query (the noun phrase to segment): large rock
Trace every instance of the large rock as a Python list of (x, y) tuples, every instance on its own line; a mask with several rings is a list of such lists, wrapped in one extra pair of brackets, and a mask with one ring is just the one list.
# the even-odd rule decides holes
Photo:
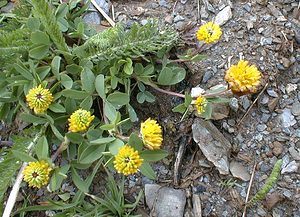
[(219, 12), (216, 16), (215, 19), (215, 23), (221, 26), (223, 25), (232, 18), (232, 14), (231, 7), (229, 6), (227, 6)]
[(146, 202), (151, 211), (151, 216), (162, 217), (183, 217), (185, 204), (186, 202), (186, 196), (184, 191), (182, 190), (165, 187), (161, 187), (160, 185), (154, 184), (146, 184), (145, 187), (145, 194)]
[(201, 119), (196, 119), (192, 126), (193, 136), (194, 141), (198, 144), (202, 152), (208, 160), (212, 162), (217, 168), (221, 174), (229, 174), (229, 167), (228, 156), (231, 148), (231, 144), (215, 126), (209, 121), (205, 121)]

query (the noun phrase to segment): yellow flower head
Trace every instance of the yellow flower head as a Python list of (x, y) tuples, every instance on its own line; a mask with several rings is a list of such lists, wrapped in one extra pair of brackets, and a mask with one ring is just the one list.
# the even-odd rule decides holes
[(208, 44), (217, 41), (221, 37), (222, 33), (220, 26), (212, 22), (209, 22), (205, 24), (201, 26), (200, 26), (196, 34), (196, 36), (199, 41), (203, 41)]
[(162, 131), (161, 127), (157, 122), (156, 120), (152, 120), (151, 118), (148, 118), (145, 122), (141, 123), (141, 132), (143, 141), (145, 146), (151, 150), (160, 149), (163, 139), (162, 135)]
[(27, 95), (26, 96), (26, 100), (30, 108), (34, 110), (34, 112), (38, 114), (40, 113), (44, 113), (49, 107), (53, 100), (53, 97), (50, 91), (49, 90), (44, 88), (40, 85), (39, 86), (34, 88), (30, 89)]
[(205, 97), (201, 96), (199, 96), (195, 101), (194, 103), (198, 114), (201, 114), (205, 112), (205, 108), (207, 104), (207, 101)]
[(124, 175), (128, 175), (136, 173), (138, 169), (142, 164), (143, 163), (143, 159), (140, 158), (138, 151), (135, 150), (127, 144), (120, 148), (118, 153), (115, 157), (114, 164), (115, 169), (119, 172), (117, 173), (123, 173)]
[(25, 168), (23, 172), (24, 177), (24, 181), (27, 182), (30, 187), (33, 187), (40, 188), (48, 183), (49, 177), (49, 175), (52, 169), (49, 164), (45, 161), (41, 160), (43, 161), (34, 162), (30, 162)]
[(78, 132), (85, 131), (89, 126), (94, 119), (96, 117), (90, 113), (90, 112), (83, 109), (79, 109), (72, 113), (72, 114), (68, 120), (69, 122), (69, 131), (74, 132)]
[(225, 76), (225, 80), (229, 83), (229, 87), (232, 91), (234, 93), (242, 95), (242, 94), (255, 93), (260, 83), (261, 75), (260, 71), (258, 70), (256, 66), (248, 64), (248, 61), (242, 60), (240, 60), (237, 65), (232, 65), (227, 71)]

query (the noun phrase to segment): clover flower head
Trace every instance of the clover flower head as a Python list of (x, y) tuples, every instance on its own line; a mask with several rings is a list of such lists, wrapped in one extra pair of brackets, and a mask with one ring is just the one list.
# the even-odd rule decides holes
[(53, 97), (49, 89), (46, 89), (39, 85), (40, 86), (30, 89), (27, 95), (26, 96), (26, 100), (30, 108), (33, 109), (36, 114), (44, 113), (49, 107), (53, 100)]
[(123, 173), (124, 175), (128, 175), (136, 173), (138, 169), (142, 164), (143, 163), (143, 159), (141, 159), (139, 153), (127, 144), (120, 148), (118, 153), (115, 157), (114, 164), (115, 169), (119, 172), (117, 173)]
[(141, 123), (141, 133), (144, 144), (148, 149), (153, 150), (160, 149), (163, 139), (162, 134), (162, 130), (161, 126), (157, 123), (157, 121), (150, 118), (149, 117), (146, 121)]
[(25, 167), (25, 168), (23, 172), (24, 178), (23, 178), (25, 182), (27, 182), (30, 187), (39, 188), (40, 188), (45, 185), (47, 185), (49, 179), (49, 175), (52, 169), (48, 163), (46, 161), (42, 160), (43, 161), (31, 162)]
[(255, 93), (257, 90), (258, 85), (259, 87), (261, 77), (261, 73), (257, 68), (256, 66), (248, 64), (248, 61), (242, 60), (240, 60), (237, 65), (232, 65), (227, 71), (225, 76), (225, 80), (229, 83), (229, 87), (232, 91), (234, 93), (241, 95), (251, 93)]
[(196, 34), (196, 36), (199, 41), (203, 41), (208, 44), (211, 43), (215, 42), (215, 41), (219, 40), (222, 34), (222, 33), (221, 29), (219, 25), (212, 22), (209, 22), (205, 24), (201, 26), (200, 26)]
[(74, 132), (79, 132), (86, 131), (87, 129), (90, 125), (93, 120), (94, 120), (95, 116), (90, 113), (89, 111), (83, 109), (79, 109), (72, 113), (72, 114), (68, 120), (69, 122), (69, 131)]
[(197, 98), (194, 103), (198, 114), (201, 114), (205, 112), (205, 108), (207, 104), (207, 101), (205, 97), (201, 96), (197, 97)]

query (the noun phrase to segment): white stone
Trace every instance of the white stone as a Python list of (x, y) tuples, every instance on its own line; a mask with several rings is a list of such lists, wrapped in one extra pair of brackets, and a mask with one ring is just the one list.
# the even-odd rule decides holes
[(216, 15), (215, 20), (214, 22), (219, 25), (221, 26), (223, 25), (232, 18), (232, 14), (231, 7), (229, 6), (227, 6), (223, 9)]
[(200, 87), (195, 87), (191, 89), (191, 97), (194, 98), (198, 97), (204, 94), (205, 92), (205, 90)]

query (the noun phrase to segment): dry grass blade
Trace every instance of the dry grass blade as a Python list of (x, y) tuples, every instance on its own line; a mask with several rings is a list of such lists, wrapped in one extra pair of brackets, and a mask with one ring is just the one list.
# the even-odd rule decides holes
[(253, 167), (252, 173), (248, 188), (246, 197), (245, 204), (242, 217), (246, 217), (247, 205), (249, 198), (250, 193), (253, 181), (255, 172), (255, 169), (257, 165), (257, 163), (255, 163)]
[(101, 9), (101, 7), (97, 4), (95, 0), (91, 0), (91, 2), (96, 9), (101, 13), (110, 24), (110, 25), (114, 27), (116, 25), (114, 21), (107, 15), (103, 9)]

